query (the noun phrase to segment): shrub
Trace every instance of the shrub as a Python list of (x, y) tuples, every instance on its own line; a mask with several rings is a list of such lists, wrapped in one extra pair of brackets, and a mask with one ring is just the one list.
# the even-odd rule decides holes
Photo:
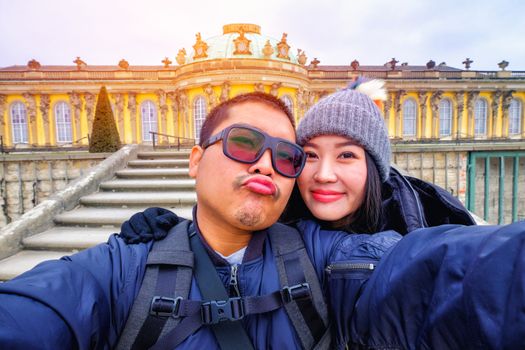
[(106, 88), (102, 86), (98, 95), (97, 103), (95, 113), (92, 129), (89, 147), (89, 152), (95, 153), (108, 152), (115, 152), (121, 147), (120, 138), (118, 133)]

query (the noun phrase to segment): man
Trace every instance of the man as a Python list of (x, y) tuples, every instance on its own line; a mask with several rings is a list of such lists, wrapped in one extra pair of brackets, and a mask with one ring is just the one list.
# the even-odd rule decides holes
[[(156, 343), (157, 348), (208, 349), (227, 347), (228, 337), (238, 343), (237, 334), (244, 333), (245, 347), (295, 349), (331, 346), (327, 312), (321, 291), (329, 288), (323, 272), (330, 262), (345, 260), (354, 255), (373, 263), (400, 238), (397, 234), (390, 232), (372, 236), (320, 231), (314, 223), (304, 223), (301, 228), (304, 242), (300, 239), (300, 246), (294, 248), (293, 232), (275, 223), (282, 212), (291, 193), (294, 183), (304, 164), (304, 153), (295, 143), (294, 121), (289, 111), (279, 99), (262, 92), (238, 96), (217, 106), (209, 115), (202, 128), (200, 145), (193, 148), (190, 157), (190, 175), (196, 179), (197, 204), (193, 222), (179, 224), (173, 229), (189, 238), (193, 253), (203, 246), (227, 292), (226, 300), (207, 302), (216, 298), (206, 297), (207, 281), (201, 281), (196, 270), (202, 261), (202, 256), (185, 263), (194, 267), (189, 290), (181, 291), (177, 278), (163, 278), (162, 266), (156, 268), (154, 281), (148, 278), (149, 263), (159, 257), (181, 259), (185, 256), (177, 245), (170, 246), (158, 256), (152, 243), (127, 245), (118, 236), (112, 236), (107, 243), (59, 260), (46, 262), (13, 280), (0, 285), (0, 348), (82, 348), (147, 348)], [(349, 320), (361, 284), (370, 273), (361, 271), (351, 284), (337, 287), (336, 293), (344, 296), (347, 307), (341, 308), (341, 319)], [(226, 303), (240, 302), (241, 310), (236, 316)], [(163, 295), (155, 294), (175, 279), (174, 288)], [(344, 347), (347, 339), (334, 340), (333, 346)], [(160, 310), (167, 305), (175, 306), (167, 315)], [(146, 298), (148, 287), (153, 294)], [(213, 318), (227, 321), (217, 323)], [(239, 327), (225, 330), (230, 325)], [(206, 316), (209, 310), (211, 322)]]

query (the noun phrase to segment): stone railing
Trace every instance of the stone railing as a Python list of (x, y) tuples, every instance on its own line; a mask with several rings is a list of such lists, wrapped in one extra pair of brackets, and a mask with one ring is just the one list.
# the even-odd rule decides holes
[(24, 214), (19, 218), (0, 230), (0, 259), (11, 255), (17, 252), (21, 247), (21, 242), (23, 238), (43, 231), (53, 226), (53, 218), (58, 214), (66, 210), (74, 208), (78, 203), (81, 197), (97, 190), (100, 183), (110, 178), (114, 175), (115, 171), (125, 166), (129, 160), (135, 157), (138, 151), (139, 145), (126, 145), (117, 152), (113, 154), (99, 164), (89, 169), (79, 178), (57, 193)]

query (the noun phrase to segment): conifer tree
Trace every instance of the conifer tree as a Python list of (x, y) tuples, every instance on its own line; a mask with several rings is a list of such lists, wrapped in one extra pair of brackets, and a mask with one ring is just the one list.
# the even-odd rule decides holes
[(107, 92), (106, 87), (102, 86), (98, 95), (95, 115), (93, 123), (89, 148), (89, 152), (95, 153), (108, 152), (116, 152), (120, 147), (120, 140)]

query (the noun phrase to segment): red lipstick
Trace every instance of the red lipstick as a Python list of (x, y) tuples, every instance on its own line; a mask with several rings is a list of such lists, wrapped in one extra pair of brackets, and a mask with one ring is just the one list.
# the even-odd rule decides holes
[(325, 190), (318, 190), (320, 189), (311, 191), (312, 197), (317, 201), (324, 203), (328, 203), (336, 201), (343, 197), (344, 193), (339, 192), (335, 191)]

